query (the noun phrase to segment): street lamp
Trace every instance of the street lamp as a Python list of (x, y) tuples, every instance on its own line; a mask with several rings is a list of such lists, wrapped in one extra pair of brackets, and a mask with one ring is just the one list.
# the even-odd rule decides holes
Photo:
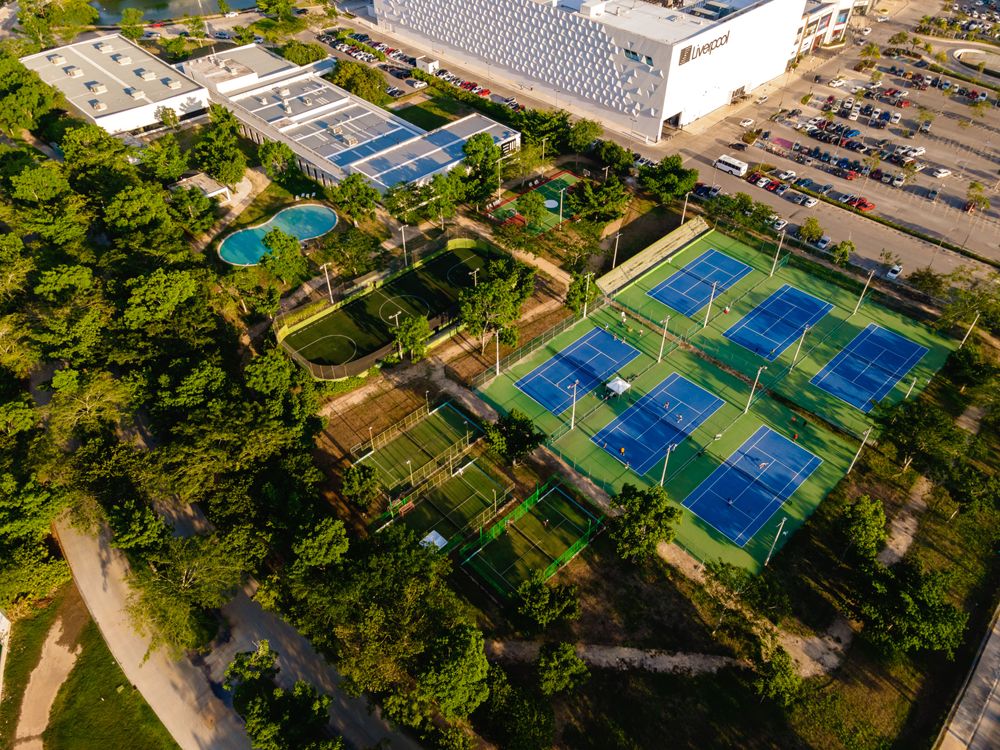
[(334, 297), (333, 299), (332, 289), (328, 267), (329, 263), (324, 263), (322, 267), (325, 273), (326, 280), (328, 289), (328, 294), (331, 305), (334, 303)]
[(744, 411), (744, 415), (748, 413), (752, 402), (752, 399), (756, 389), (762, 372), (768, 369), (766, 365), (763, 365), (758, 368), (753, 385), (748, 398), (747, 404)]
[(616, 267), (618, 250), (619, 244), (619, 240), (621, 233), (619, 230), (614, 237), (615, 242), (613, 255), (612, 270)]
[(559, 224), (561, 225), (563, 221), (563, 200), (564, 192), (568, 188), (564, 187), (560, 190), (559, 207)]

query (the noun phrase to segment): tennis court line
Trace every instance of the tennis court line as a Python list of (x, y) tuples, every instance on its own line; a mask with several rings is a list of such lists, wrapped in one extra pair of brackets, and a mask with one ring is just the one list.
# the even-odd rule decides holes
[[(711, 285), (715, 282), (717, 295), (723, 293), (753, 270), (750, 266), (714, 248), (710, 248), (697, 258), (676, 271), (669, 277), (645, 293), (661, 303), (687, 316), (694, 314), (706, 305), (711, 295)], [(686, 280), (694, 277), (695, 281), (684, 288), (675, 285), (681, 280)], [(699, 298), (688, 293), (701, 286)], [(708, 268), (708, 276), (698, 275), (703, 266)], [(677, 299), (677, 295), (691, 302), (687, 304)], [(721, 264), (713, 262), (716, 258), (720, 258)]]

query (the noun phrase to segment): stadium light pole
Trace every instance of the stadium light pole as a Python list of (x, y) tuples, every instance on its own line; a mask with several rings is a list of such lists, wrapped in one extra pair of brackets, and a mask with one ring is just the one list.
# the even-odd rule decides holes
[(666, 473), (669, 459), (671, 452), (676, 448), (676, 444), (670, 444), (667, 448), (664, 458), (660, 481), (659, 485), (661, 488), (664, 486)]
[(670, 316), (668, 315), (663, 321), (663, 329), (658, 357), (657, 362), (659, 363), (662, 361), (663, 351), (665, 347), (665, 341), (667, 333), (667, 329), (670, 321)]
[(749, 395), (746, 407), (745, 406), (744, 414), (748, 413), (751, 405), (753, 396), (757, 387), (761, 373), (767, 369), (766, 364), (759, 367), (755, 377), (754, 383)]
[(401, 314), (402, 310), (400, 310), (395, 313), (389, 316), (393, 321), (394, 325), (394, 327), (398, 327), (398, 319)]
[(874, 269), (870, 271), (868, 278), (862, 291), (859, 297), (853, 312), (852, 315), (857, 313), (860, 308), (862, 302), (872, 279), (875, 273)]
[(685, 198), (682, 213), (681, 225), (685, 222), (686, 217), (686, 213), (688, 205), (688, 200), (690, 195), (690, 191), (685, 194)]
[(963, 338), (958, 348), (961, 349), (967, 341), (980, 317), (981, 314), (978, 310), (973, 321), (970, 325)]
[(909, 398), (919, 378), (915, 375), (910, 385), (904, 398), (904, 400)]
[(807, 334), (810, 329), (810, 325), (806, 325), (803, 330), (801, 337), (799, 339), (795, 353), (793, 357), (792, 368), (796, 365), (800, 353), (801, 347)]
[(787, 516), (781, 520), (778, 528), (766, 559), (764, 563), (765, 568), (768, 565), (773, 554), (774, 549), (779, 538), (781, 537), (784, 526), (787, 520)]
[(411, 459), (407, 459), (406, 462), (409, 470), (410, 482), (410, 486), (413, 487), (413, 474), (412, 463)]
[(619, 230), (614, 237), (615, 241), (613, 255), (612, 270), (616, 267), (617, 261), (617, 257), (619, 245), (619, 240), (621, 233)]
[(324, 263), (322, 267), (325, 273), (330, 303), (333, 304), (334, 302), (330, 277), (328, 269), (328, 263)]
[(873, 427), (869, 427), (865, 432), (861, 443), (847, 470), (846, 474), (850, 474), (864, 447), (869, 437)]
[(495, 363), (495, 374), (498, 378), (501, 374), (500, 367), (499, 330), (495, 335), (496, 352)]
[(594, 272), (589, 272), (585, 278), (585, 293), (583, 311), (583, 318), (587, 318), (588, 314), (588, 307), (589, 291), (590, 279)]
[(712, 306), (716, 292), (718, 282), (713, 282), (710, 297), (706, 311), (703, 327), (707, 327), (708, 324)]
[(475, 268), (470, 272), (473, 278), (474, 287), (476, 287), (478, 283), (477, 277), (478, 275), (479, 268)]
[(778, 260), (785, 235), (785, 231), (782, 231), (779, 236), (779, 242), (773, 259), (772, 266), (769, 277), (773, 277), (775, 272)]
[(560, 190), (559, 207), (559, 224), (561, 225), (563, 221), (563, 199), (564, 193), (567, 188), (565, 187)]
[(578, 385), (579, 381), (578, 379), (572, 384), (573, 393), (572, 400), (571, 417), (570, 432), (575, 428), (575, 415), (577, 395)]
[(406, 224), (401, 225), (402, 245), (403, 252), (404, 258), (404, 269), (408, 266), (407, 256), (406, 239)]

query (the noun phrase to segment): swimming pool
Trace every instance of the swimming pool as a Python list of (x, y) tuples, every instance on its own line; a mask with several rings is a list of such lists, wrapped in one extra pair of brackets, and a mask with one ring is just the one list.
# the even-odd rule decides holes
[(264, 236), (273, 229), (277, 228), (302, 240), (312, 239), (326, 234), (336, 226), (337, 214), (329, 207), (319, 204), (302, 204), (283, 209), (262, 224), (240, 230), (224, 238), (218, 249), (220, 258), (230, 264), (243, 266), (256, 265), (268, 251), (263, 242)]

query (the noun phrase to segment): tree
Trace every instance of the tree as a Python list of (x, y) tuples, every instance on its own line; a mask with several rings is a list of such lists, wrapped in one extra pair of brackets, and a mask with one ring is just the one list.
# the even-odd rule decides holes
[(253, 44), (257, 35), (253, 26), (247, 27), (237, 25), (232, 27), (230, 31), (234, 42), (240, 45)]
[(216, 221), (217, 202), (214, 198), (210, 198), (197, 187), (176, 188), (171, 192), (169, 200), (169, 210), (173, 219), (191, 235), (196, 237), (204, 234), (213, 227)]
[(280, 54), (288, 60), (298, 65), (303, 66), (324, 59), (328, 56), (324, 47), (316, 43), (303, 43), (295, 40), (291, 40), (280, 49)]
[(573, 123), (568, 132), (566, 140), (568, 149), (577, 155), (576, 162), (579, 163), (579, 154), (583, 153), (592, 143), (603, 135), (603, 129), (601, 125), (595, 121), (584, 119), (579, 119)]
[(57, 445), (68, 448), (72, 440), (117, 424), (123, 419), (132, 403), (132, 393), (128, 385), (114, 378), (107, 372), (81, 372), (68, 368), (57, 371), (53, 376), (51, 383), (53, 394), (46, 410), (48, 421), (48, 434)]
[(329, 719), (330, 697), (317, 691), (312, 685), (299, 679), (289, 691), (275, 686), (275, 678), (279, 670), (276, 665), (277, 654), (271, 649), (267, 640), (257, 642), (257, 651), (238, 653), (225, 671), (224, 687), (232, 693), (234, 708), (243, 717), (253, 750), (343, 750), (343, 739), (323, 739)]
[(206, 24), (202, 16), (189, 16), (185, 15), (183, 22), (190, 36), (195, 39), (207, 38), (208, 34)]
[(884, 402), (873, 409), (872, 416), (878, 430), (880, 442), (890, 442), (896, 446), (904, 472), (915, 459), (923, 467), (931, 468), (935, 465), (946, 463), (964, 449), (964, 442), (961, 433), (947, 413), (931, 402), (913, 398), (891, 405)]
[(904, 44), (908, 41), (909, 37), (908, 33), (904, 31), (900, 31), (893, 34), (888, 40), (889, 44), (897, 47)]
[(157, 325), (164, 325), (176, 319), (179, 310), (187, 303), (195, 298), (202, 289), (199, 281), (192, 271), (157, 269), (150, 274), (135, 277), (128, 282), (130, 292), (122, 318), (122, 323), (131, 330), (149, 330)]
[(234, 115), (220, 105), (213, 103), (210, 107), (210, 126), (194, 148), (194, 162), (210, 176), (229, 186), (233, 186), (241, 180), (246, 170), (246, 158), (240, 149), (237, 135), (239, 124)]
[(863, 494), (843, 509), (840, 520), (841, 531), (845, 539), (848, 549), (852, 550), (856, 559), (865, 564), (871, 564), (876, 558), (887, 537), (886, 526), (886, 518), (881, 500)]
[(294, 236), (286, 233), (276, 226), (266, 234), (262, 241), (269, 252), (262, 257), (261, 264), (269, 271), (284, 282), (289, 283), (306, 275), (307, 263), (301, 251), (299, 240)]
[(591, 278), (592, 274), (574, 273), (567, 291), (565, 304), (574, 313), (580, 312), (584, 305), (585, 301), (589, 304), (595, 300), (600, 294), (600, 290)]
[(595, 189), (594, 184), (588, 181), (577, 183), (567, 195), (569, 211), (576, 219), (592, 221), (601, 224), (620, 218), (625, 212), (631, 197), (628, 191), (616, 176), (612, 175)]
[(886, 248), (882, 248), (880, 252), (879, 261), (887, 268), (891, 268), (892, 266), (901, 262), (900, 255)]
[(418, 362), (425, 356), (427, 349), (427, 342), (431, 334), (431, 330), (427, 317), (423, 315), (419, 316), (409, 316), (400, 319), (398, 324), (394, 331), (394, 342), (397, 347), (401, 360), (405, 353), (409, 353), (412, 362)]
[(293, 18), (292, 9), (293, 5), (291, 0), (263, 0), (257, 3), (257, 7), (262, 14), (275, 17), (279, 20), (290, 20)]
[(465, 197), (465, 187), (462, 168), (457, 168), (445, 173), (439, 173), (433, 176), (430, 183), (430, 194), (422, 210), (422, 215), (427, 219), (439, 218), (443, 230), (446, 220), (456, 215), (458, 206)]
[(507, 750), (546, 750), (554, 745), (555, 723), (551, 702), (510, 684), (509, 678), (499, 665), (494, 664), (490, 666), (488, 682), (489, 697), (480, 711), (488, 736)]
[(345, 278), (356, 278), (374, 269), (374, 258), (379, 253), (381, 246), (378, 239), (354, 227), (348, 227), (346, 231), (329, 233), (323, 238), (320, 252), (322, 260), (334, 264)]
[(132, 7), (127, 7), (123, 9), (119, 25), (120, 32), (124, 37), (132, 41), (136, 41), (143, 35), (143, 22), (144, 12), (140, 9)]
[(541, 572), (536, 571), (529, 579), (520, 584), (517, 591), (519, 598), (518, 611), (522, 616), (543, 629), (556, 622), (574, 620), (580, 616), (580, 606), (577, 588), (575, 585), (547, 584)]
[(541, 647), (536, 668), (540, 691), (547, 696), (552, 696), (558, 693), (573, 691), (589, 679), (589, 670), (570, 643), (557, 643), (553, 644), (545, 644)]
[(286, 143), (279, 141), (265, 141), (258, 146), (258, 157), (268, 177), (276, 182), (295, 166), (295, 156), (291, 149)]
[(907, 276), (908, 283), (913, 287), (933, 297), (943, 297), (949, 288), (948, 279), (946, 275), (935, 272), (929, 266), (922, 268), (916, 269)]
[(517, 205), (517, 210), (525, 220), (527, 227), (537, 226), (543, 217), (548, 213), (543, 196), (537, 191), (532, 191), (523, 195), (518, 198)]
[(484, 203), (492, 194), (499, 177), (499, 164), (502, 154), (500, 147), (496, 145), (492, 136), (488, 133), (478, 133), (467, 140), (463, 147), (465, 157), (463, 162), (467, 171), (465, 190), (467, 198), (477, 204)]
[(950, 602), (949, 589), (950, 573), (943, 570), (926, 570), (914, 558), (906, 557), (890, 569), (879, 565), (873, 572), (868, 590), (862, 594), (858, 609), (859, 615), (864, 623), (864, 635), (874, 646), (887, 655), (906, 654), (923, 651), (941, 651), (950, 659), (961, 642), (969, 615)]
[(173, 134), (169, 133), (150, 143), (141, 153), (140, 160), (142, 171), (151, 178), (162, 183), (169, 183), (178, 180), (188, 168), (187, 155), (181, 151), (178, 141)]
[(523, 304), (534, 291), (535, 273), (534, 268), (510, 258), (489, 260), (476, 285), (461, 290), (459, 301), (459, 316), (470, 335), (481, 337), (481, 350), (485, 351), (488, 334), (493, 333), (505, 344), (515, 345), (517, 340), (517, 329), (512, 325), (520, 318)]
[(176, 129), (179, 125), (179, 117), (174, 109), (160, 106), (156, 111), (156, 116), (163, 126), (169, 129)]
[(674, 536), (674, 524), (681, 518), (681, 510), (670, 503), (667, 493), (662, 487), (654, 486), (642, 490), (626, 482), (619, 493), (612, 498), (612, 506), (620, 512), (612, 522), (610, 532), (615, 541), (618, 554), (625, 560), (641, 560), (655, 556), (659, 542), (671, 542)]
[(879, 84), (884, 78), (884, 74), (879, 70), (872, 70), (869, 77), (869, 82), (873, 85)]
[(360, 173), (352, 173), (341, 181), (332, 191), (332, 199), (344, 213), (350, 217), (356, 227), (359, 219), (374, 218), (379, 197), (378, 191), (370, 185)]
[(822, 238), (824, 231), (818, 221), (815, 217), (808, 217), (800, 227), (798, 232), (799, 236), (803, 241), (814, 244)]
[(366, 511), (382, 491), (382, 484), (374, 467), (366, 463), (355, 463), (344, 474), (342, 491), (346, 499), (356, 504), (361, 508)]
[(350, 92), (379, 106), (388, 102), (390, 98), (386, 92), (385, 78), (378, 70), (354, 61), (338, 59), (334, 70), (326, 76), (332, 83)]
[(856, 251), (856, 247), (852, 240), (843, 240), (835, 245), (832, 250), (832, 258), (834, 263), (842, 267), (846, 267), (850, 261), (851, 254)]
[(493, 450), (511, 462), (515, 466), (544, 441), (546, 436), (543, 432), (537, 430), (532, 420), (526, 415), (516, 409), (512, 409), (509, 414), (500, 417), (495, 423), (487, 425), (485, 431), (487, 440)]
[(627, 175), (631, 169), (634, 163), (634, 155), (629, 150), (610, 140), (602, 140), (598, 146), (596, 153), (597, 157), (605, 164), (611, 167), (611, 171), (621, 176)]
[(661, 204), (666, 204), (680, 197), (694, 189), (698, 176), (697, 169), (685, 169), (680, 155), (665, 156), (658, 164), (642, 166), (639, 171), (639, 185), (648, 192)]
[(990, 209), (991, 203), (985, 192), (983, 184), (977, 181), (971, 181), (967, 189), (966, 196), (967, 205), (971, 206), (973, 210), (982, 212)]
[(220, 14), (224, 16), (229, 12), (230, 8), (229, 3), (225, 0), (217, 0), (217, 4), (218, 8)]
[(484, 640), (482, 632), (472, 624), (460, 624), (455, 627), (444, 631), (429, 643), (416, 677), (415, 696), (431, 705), (435, 705), (447, 719), (461, 719), (467, 717), (488, 697), (487, 683), (488, 664), (484, 651)]
[(304, 571), (314, 571), (321, 575), (339, 565), (350, 547), (343, 522), (329, 518), (323, 518), (317, 524), (310, 534), (296, 542), (293, 548), (296, 558), (294, 566), (299, 575)]
[(54, 107), (56, 102), (55, 89), (43, 83), (37, 74), (26, 69), (16, 58), (0, 52), (0, 129), (12, 136), (19, 136), (22, 130), (34, 128), (40, 118)]
[(753, 689), (763, 700), (768, 699), (783, 708), (789, 707), (800, 695), (802, 688), (802, 681), (789, 654), (780, 646), (772, 645), (768, 648), (761, 644), (753, 660), (755, 677), (752, 682)]

